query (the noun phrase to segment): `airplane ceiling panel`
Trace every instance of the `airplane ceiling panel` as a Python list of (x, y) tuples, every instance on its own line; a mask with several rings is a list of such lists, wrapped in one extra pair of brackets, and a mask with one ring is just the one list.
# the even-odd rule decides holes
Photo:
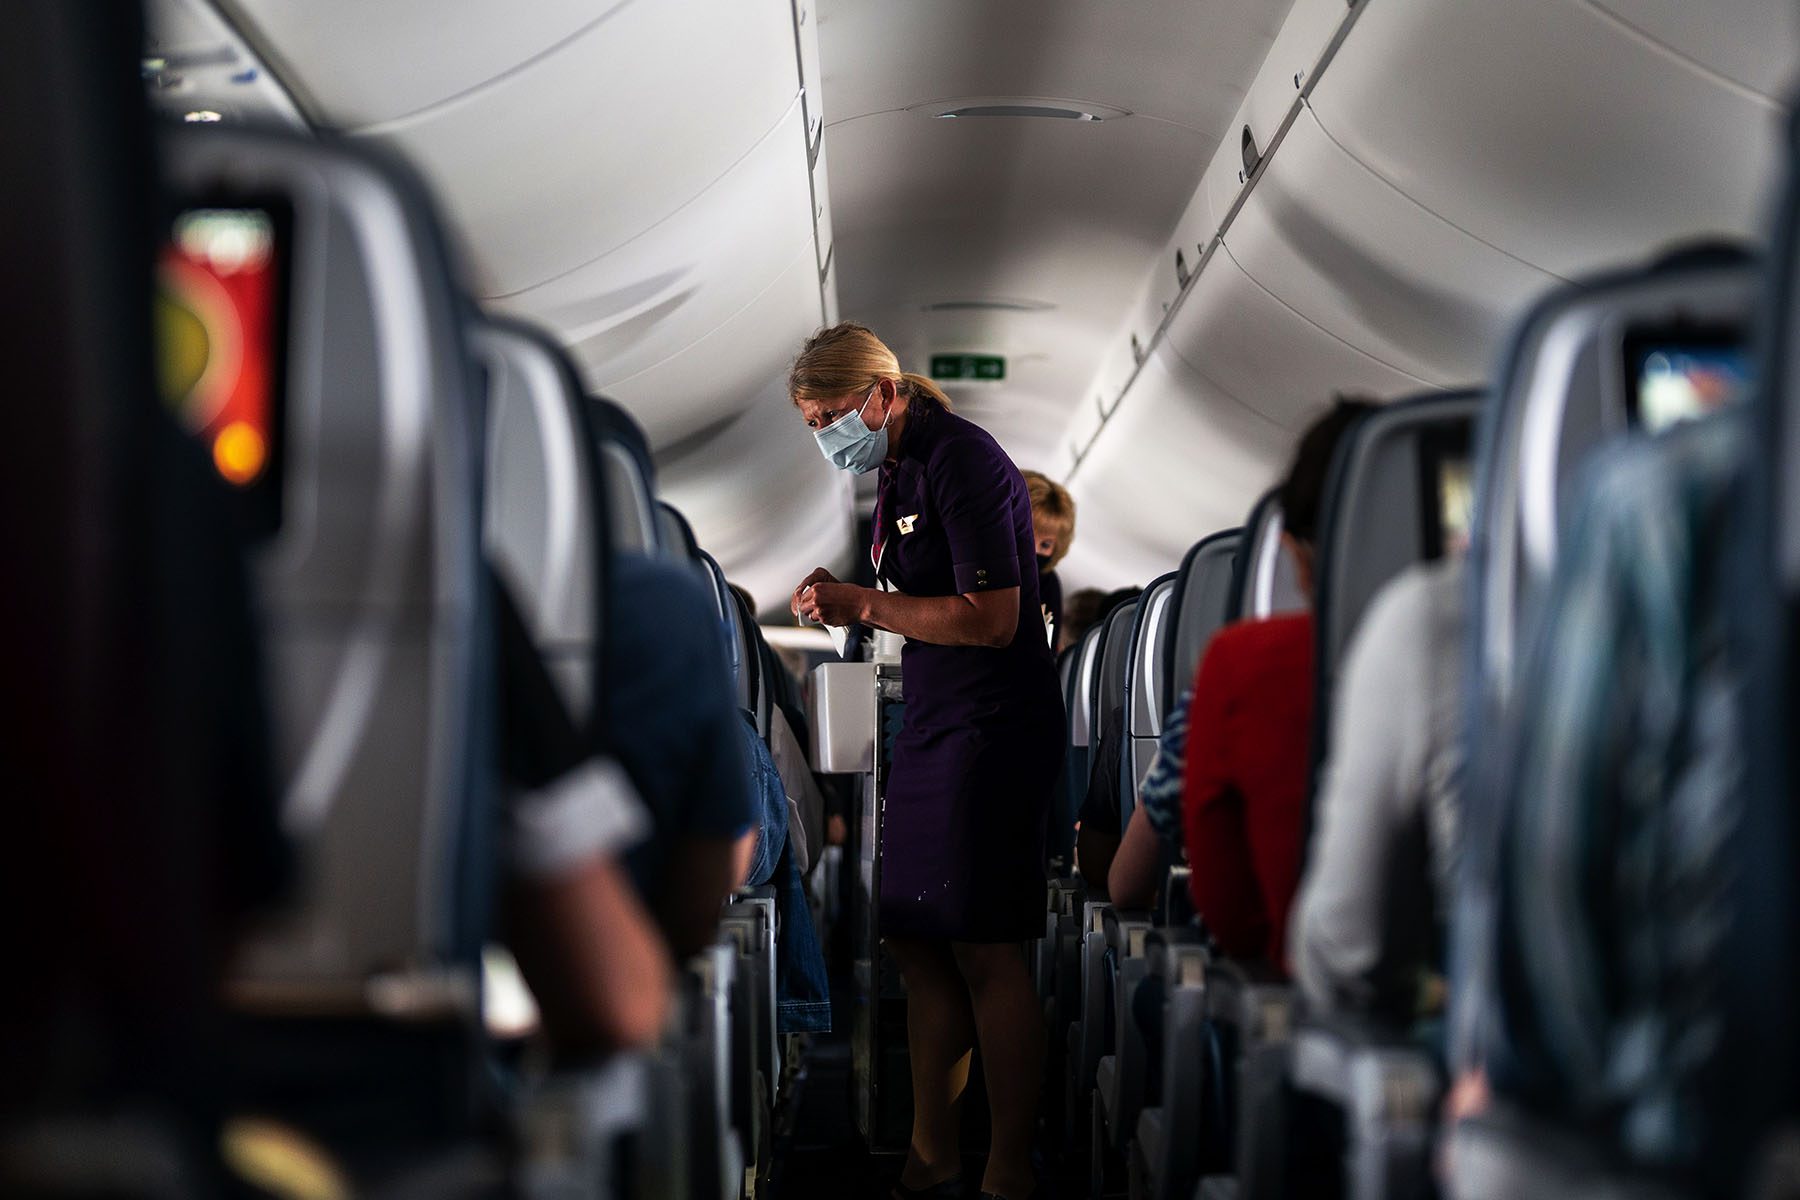
[[(1277, 424), (1295, 432), (1336, 393), (1350, 391), (1389, 397), (1431, 387), (1431, 382), (1376, 359), (1299, 315), (1259, 285), (1226, 253), (1213, 257), (1169, 325), (1166, 344), (1211, 386), (1258, 411)], [(1126, 411), (1138, 401), (1135, 383), (1120, 405)], [(1100, 439), (1102, 444), (1118, 436), (1110, 431)]]
[(896, 110), (928, 100), (964, 96), (1044, 96), (1089, 99), (1181, 125), (1216, 141), (1282, 23), (1290, 0), (1243, 0), (1138, 0), (1130, 4), (1096, 4), (1081, 0), (995, 0), (975, 5), (962, 0), (820, 0), (820, 42), (827, 86), (827, 124), (870, 113)]
[[(276, 47), (282, 76), (303, 97), (314, 118), (333, 128), (349, 128), (400, 118), (486, 84), (584, 34), (595, 31), (630, 4), (612, 0), (597, 5), (590, 0), (534, 0), (529, 4), (497, 5), (488, 0), (312, 0), (219, 0), (220, 6), (241, 22), (260, 30), (262, 40)], [(639, 7), (654, 7), (648, 0), (638, 0)]]
[(553, 51), (451, 102), (390, 123), (356, 126), (356, 132), (398, 147), (433, 180), (474, 262), (480, 293), (492, 299), (522, 292), (613, 251), (691, 202), (776, 131), (799, 91), (790, 7), (781, 0), (709, 3), (697, 14), (693, 5), (665, 5), (638, 1)]
[(794, 586), (816, 566), (826, 566), (843, 576), (850, 564), (852, 537), (851, 476), (827, 463), (786, 395), (783, 381), (774, 381), (744, 406), (738, 419), (718, 434), (670, 455), (659, 455), (659, 485), (664, 495), (702, 531), (704, 547), (718, 559), (728, 578), (750, 591), (762, 612), (779, 614)]
[(1796, 82), (1795, 48), (1800, 46), (1800, 10), (1789, 0), (1713, 0), (1702, 4), (1687, 0), (1586, 0), (1680, 55), (1776, 102), (1785, 102)]
[[(617, 250), (556, 279), (508, 298), (501, 306), (554, 326), (593, 379), (603, 382), (628, 378), (665, 360), (715, 330), (754, 301), (791, 266), (795, 255), (814, 246), (801, 107), (796, 100), (779, 126), (699, 197)], [(804, 310), (816, 321), (819, 307), (815, 290)]]
[[(1310, 99), (1321, 125), (1344, 149), (1427, 208), (1472, 235), (1554, 274), (1568, 275), (1641, 259), (1648, 249), (1701, 233), (1756, 234), (1773, 177), (1781, 116), (1775, 104), (1684, 61), (1587, 3), (1559, 0), (1386, 0), (1370, 4)], [(1771, 52), (1790, 60), (1797, 46), (1785, 39)], [(1741, 46), (1756, 30), (1733, 28), (1730, 43)], [(1707, 19), (1727, 28), (1709, 4)]]
[(804, 339), (818, 327), (821, 315), (817, 271), (811, 243), (801, 245), (779, 276), (761, 293), (721, 325), (663, 361), (625, 377), (603, 378), (590, 376), (590, 385), (629, 408), (660, 453), (677, 442), (714, 430), (743, 410), (748, 399), (784, 378)]
[(1110, 420), (1107, 435), (1098, 439), (1069, 484), (1078, 506), (1077, 533), (1071, 555), (1061, 569), (1067, 588), (1140, 584), (1177, 566), (1183, 553), (1202, 536), (1241, 522), (1288, 452), (1292, 434), (1211, 387), (1164, 347), (1147, 357), (1126, 401)]
[(1309, 111), (1303, 111), (1224, 239), (1231, 256), (1244, 271), (1298, 313), (1335, 336), (1410, 374), (1448, 385), (1480, 380), (1490, 372), (1498, 338), (1519, 310), (1558, 280), (1477, 240), (1425, 210), (1349, 156), (1325, 134)]
[[(1083, 0), (918, 0), (904, 5), (871, 0), (819, 0), (837, 268), (843, 316), (868, 321), (912, 367), (934, 351), (982, 350), (1046, 356), (981, 395), (968, 414), (991, 429), (1020, 464), (1058, 471), (1070, 463), (1066, 430), (1077, 405), (1094, 403), (1090, 388), (1121, 318), (1139, 298), (1148, 268), (1195, 197), (1195, 188), (1288, 12), (1288, 0), (1146, 0), (1126, 5), (1096, 5)], [(999, 102), (1030, 97), (1061, 99), (1101, 114), (1100, 122), (1024, 117), (936, 117), (908, 109), (954, 100)], [(935, 301), (1026, 300), (1019, 309), (944, 314), (922, 311)]]

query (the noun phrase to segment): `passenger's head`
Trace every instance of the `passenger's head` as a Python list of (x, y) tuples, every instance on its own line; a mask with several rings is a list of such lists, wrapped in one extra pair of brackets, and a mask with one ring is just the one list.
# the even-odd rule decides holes
[[(889, 427), (903, 428), (907, 406), (915, 399), (941, 409), (949, 409), (949, 399), (928, 377), (902, 371), (896, 355), (871, 330), (859, 324), (845, 322), (819, 331), (808, 339), (790, 369), (787, 388), (808, 428), (819, 438), (821, 448), (833, 465), (863, 473), (878, 465), (887, 452)], [(862, 429), (846, 418), (860, 413)]]
[(1068, 553), (1074, 536), (1076, 510), (1074, 501), (1065, 487), (1036, 470), (1026, 470), (1021, 472), (1026, 483), (1030, 501), (1036, 553), (1041, 571), (1053, 571)]
[(1312, 423), (1301, 436), (1288, 471), (1279, 488), (1284, 544), (1294, 558), (1299, 582), (1309, 601), (1314, 593), (1313, 578), (1314, 552), (1329, 474), (1337, 447), (1343, 435), (1376, 406), (1366, 398), (1336, 397), (1329, 409)]
[(1106, 611), (1107, 593), (1098, 588), (1085, 588), (1074, 592), (1065, 599), (1061, 625), (1058, 630), (1058, 650), (1077, 643), (1087, 631), (1102, 619)]

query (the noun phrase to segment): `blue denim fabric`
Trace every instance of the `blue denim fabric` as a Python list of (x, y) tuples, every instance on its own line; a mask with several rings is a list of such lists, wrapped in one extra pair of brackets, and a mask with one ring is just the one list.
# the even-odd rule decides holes
[(755, 887), (777, 881), (780, 861), (786, 849), (788, 825), (788, 811), (785, 791), (769, 750), (757, 731), (752, 714), (740, 710), (744, 755), (751, 777), (751, 791), (755, 797), (756, 845), (746, 881), (747, 886)]
[(826, 966), (804, 883), (790, 850), (784, 848), (775, 880), (779, 926), (776, 953), (778, 1008), (778, 1033), (804, 1033), (829, 1032), (833, 1024)]
[(776, 952), (778, 1033), (825, 1032), (831, 1029), (831, 1010), (826, 968), (803, 881), (788, 844), (788, 810), (786, 794), (767, 745), (762, 740), (749, 713), (742, 713), (745, 755), (751, 766), (753, 790), (758, 798), (758, 839), (746, 882), (749, 887), (772, 885), (775, 889), (778, 926)]

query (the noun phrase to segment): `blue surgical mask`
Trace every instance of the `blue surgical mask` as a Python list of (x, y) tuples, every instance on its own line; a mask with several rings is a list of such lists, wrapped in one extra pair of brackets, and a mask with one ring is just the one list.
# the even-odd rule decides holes
[(837, 468), (863, 474), (876, 469), (886, 457), (888, 446), (887, 420), (880, 428), (871, 429), (862, 421), (862, 413), (879, 389), (877, 384), (860, 408), (815, 431), (815, 437), (825, 458)]

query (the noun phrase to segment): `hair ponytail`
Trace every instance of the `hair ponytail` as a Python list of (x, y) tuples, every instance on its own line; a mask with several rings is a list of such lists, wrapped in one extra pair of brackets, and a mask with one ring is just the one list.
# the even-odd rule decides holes
[(921, 399), (947, 411), (951, 401), (935, 383), (925, 376), (901, 371), (896, 356), (870, 329), (850, 321), (818, 331), (807, 341), (791, 367), (788, 380), (789, 394), (796, 404), (804, 400), (820, 401), (866, 391), (883, 378), (893, 381), (899, 393), (909, 399)]
[(928, 400), (942, 410), (949, 411), (952, 406), (950, 399), (935, 382), (927, 377), (913, 373), (902, 373), (902, 379), (906, 393), (909, 397)]

